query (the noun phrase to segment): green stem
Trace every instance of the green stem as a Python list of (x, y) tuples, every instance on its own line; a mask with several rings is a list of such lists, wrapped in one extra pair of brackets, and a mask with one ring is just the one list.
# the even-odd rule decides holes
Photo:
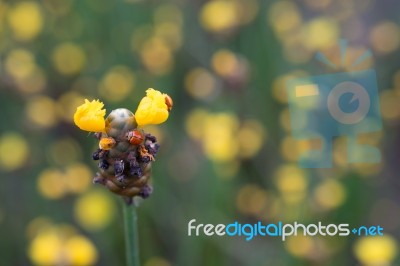
[(126, 252), (127, 266), (140, 266), (139, 251), (139, 241), (137, 221), (137, 217), (136, 208), (134, 203), (129, 205), (123, 202), (123, 215), (125, 231), (125, 246)]

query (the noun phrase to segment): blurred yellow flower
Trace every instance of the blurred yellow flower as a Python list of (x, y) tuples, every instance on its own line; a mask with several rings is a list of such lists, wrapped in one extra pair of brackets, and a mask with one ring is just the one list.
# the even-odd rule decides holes
[(72, 193), (81, 193), (85, 191), (91, 186), (92, 182), (92, 177), (93, 175), (90, 169), (84, 164), (79, 163), (75, 163), (71, 165), (66, 169), (66, 171), (64, 180), (64, 184), (67, 190)]
[(209, 113), (205, 110), (201, 109), (194, 109), (188, 116), (186, 122), (186, 130), (190, 137), (196, 140), (201, 141), (205, 155), (210, 159), (220, 164), (227, 163), (233, 163), (238, 157), (243, 158), (249, 158), (255, 156), (262, 146), (265, 140), (266, 134), (265, 130), (261, 124), (255, 120), (246, 120), (243, 122), (239, 121), (238, 117), (231, 113), (227, 112), (214, 113)]
[(172, 69), (174, 62), (174, 58), (171, 50), (167, 44), (165, 40), (159, 37), (155, 36), (145, 41), (140, 51), (140, 56), (143, 64), (149, 72), (155, 75), (163, 75), (167, 73)]
[(73, 75), (79, 73), (85, 67), (87, 59), (85, 52), (79, 45), (73, 43), (65, 42), (67, 43), (62, 43), (57, 46), (54, 50), (52, 54), (52, 60), (55, 67), (60, 73), (66, 76)]
[(5, 62), (5, 68), (12, 77), (16, 79), (23, 79), (31, 76), (37, 66), (35, 60), (34, 56), (32, 52), (24, 49), (18, 49), (18, 48), (10, 51), (7, 56)]
[(39, 4), (35, 2), (31, 1), (25, 1), (23, 2), (19, 2), (15, 7), (10, 10), (8, 18), (8, 22), (11, 28), (16, 39), (20, 40), (27, 41), (32, 39), (38, 35), (42, 29), (43, 23), (43, 18), (41, 13)]
[(390, 121), (394, 121), (399, 119), (400, 117), (400, 111), (398, 107), (398, 103), (400, 99), (400, 95), (393, 90), (384, 90), (384, 91), (380, 93), (381, 110), (382, 116), (385, 120)]
[(400, 46), (400, 33), (399, 35), (400, 27), (396, 23), (389, 21), (383, 21), (374, 26), (371, 30), (369, 36), (370, 42), (372, 47), (377, 53), (382, 54), (387, 54), (396, 51)]
[(262, 147), (265, 141), (266, 133), (264, 128), (261, 123), (254, 119), (244, 121), (242, 126), (239, 130), (237, 134), (240, 150), (241, 151), (239, 155), (243, 158), (250, 158), (256, 155)]
[(300, 25), (302, 21), (302, 17), (298, 7), (295, 2), (289, 1), (275, 1), (268, 10), (268, 19), (273, 28), (277, 34), (281, 35), (291, 31)]
[(36, 93), (41, 91), (45, 88), (46, 84), (46, 74), (44, 70), (37, 66), (35, 66), (33, 70), (28, 76), (20, 78), (15, 80), (17, 87), (22, 93), (27, 94), (31, 94)]
[(222, 49), (218, 51), (213, 55), (211, 60), (212, 66), (215, 72), (222, 77), (226, 78), (232, 75), (239, 66), (239, 61), (237, 56), (232, 52), (226, 49)]
[(82, 236), (77, 235), (72, 237), (65, 242), (65, 247), (66, 253), (70, 260), (72, 265), (89, 265), (94, 263), (97, 259), (97, 252), (95, 248), (91, 242), (86, 238)]
[(234, 160), (240, 151), (237, 139), (237, 134), (239, 127), (239, 120), (234, 114), (226, 112), (227, 113), (220, 113), (209, 116), (207, 120), (205, 121), (203, 130), (204, 134), (203, 139), (203, 147), (205, 155), (212, 160), (219, 163), (226, 162)]
[(235, 29), (239, 26), (247, 24), (254, 20), (259, 10), (259, 5), (257, 0), (214, 0), (212, 1), (207, 1), (203, 6), (200, 12), (199, 17), (200, 22), (204, 29), (211, 32), (216, 33), (224, 33), (228, 32), (233, 29)]
[[(121, 65), (117, 65), (112, 67), (104, 76), (101, 80), (98, 89), (100, 95), (109, 101), (116, 102), (120, 101), (126, 98), (131, 92), (134, 87), (135, 83), (135, 76), (132, 70), (125, 66)], [(114, 89), (118, 87), (118, 90)]]
[(238, 7), (237, 3), (233, 1), (219, 0), (211, 1), (206, 3), (203, 7), (201, 11), (200, 17), (200, 21), (204, 28), (212, 32), (220, 32), (232, 28), (238, 24)]
[(164, 22), (156, 25), (155, 29), (154, 27), (154, 32), (155, 38), (159, 38), (163, 40), (165, 44), (166, 45), (173, 51), (175, 51), (179, 49), (182, 45), (183, 39), (181, 25), (182, 24), (170, 22)]
[(329, 179), (324, 181), (319, 185), (315, 188), (314, 195), (315, 200), (318, 204), (320, 206), (324, 209), (333, 209), (338, 207), (342, 205), (346, 199), (346, 192), (345, 188), (341, 183), (333, 179)]
[(397, 244), (395, 240), (390, 236), (386, 235), (382, 236), (364, 237), (359, 239), (356, 243), (354, 247), (354, 251), (355, 255), (360, 262), (364, 265), (372, 266), (385, 265), (390, 265), (392, 261), (393, 261), (397, 254)]
[(214, 75), (204, 68), (195, 68), (190, 71), (185, 78), (185, 87), (188, 93), (194, 98), (202, 100), (207, 100), (211, 99), (217, 95), (219, 89), (218, 82)]
[(95, 247), (91, 241), (85, 237), (78, 234), (74, 228), (68, 225), (54, 225), (50, 223), (39, 229), (29, 246), (28, 254), (33, 264), (38, 265), (93, 265), (96, 263), (98, 255)]
[(339, 23), (335, 20), (331, 19), (327, 17), (320, 17), (312, 20), (306, 24), (305, 23), (304, 29), (303, 42), (307, 48), (312, 49), (310, 50), (326, 49), (335, 44), (337, 40), (340, 35), (340, 30)]
[(205, 109), (201, 109), (197, 108), (199, 109), (194, 109), (187, 115), (185, 124), (185, 128), (187, 132), (188, 135), (192, 138), (198, 141), (202, 140), (202, 139), (204, 135), (204, 125), (209, 117), (211, 115)]
[(51, 98), (46, 96), (37, 96), (32, 98), (27, 102), (26, 109), (26, 115), (29, 120), (35, 125), (46, 128), (54, 126), (57, 122), (56, 105), (55, 101)]
[(166, 98), (169, 95), (163, 94), (159, 91), (158, 91), (151, 88), (146, 91), (146, 95), (141, 101), (136, 111), (135, 115), (136, 121), (140, 127), (149, 124), (159, 124), (165, 122), (168, 118), (169, 114), (168, 107), (166, 103)]
[(60, 170), (52, 168), (50, 168), (41, 172), (37, 180), (37, 187), (41, 195), (49, 199), (58, 199), (62, 197), (66, 194), (67, 191), (65, 186), (64, 185), (64, 176), (62, 172)]
[(54, 230), (49, 229), (42, 232), (37, 236), (33, 240), (30, 245), (29, 252), (29, 256), (32, 261), (36, 264), (43, 265), (50, 265), (58, 262), (59, 258), (58, 257), (58, 251), (62, 249), (62, 241)]
[(307, 173), (300, 168), (296, 165), (292, 164), (286, 164), (279, 167), (276, 171), (275, 175), (276, 181), (276, 185), (285, 203), (292, 204), (296, 204), (302, 201), (306, 197), (306, 193), (308, 188), (308, 178)]
[(99, 191), (99, 190), (96, 190), (83, 194), (77, 201), (74, 208), (74, 214), (76, 219), (82, 227), (88, 230), (93, 231), (99, 230), (104, 228), (109, 225), (114, 217), (115, 213), (115, 208), (114, 203), (107, 192)]
[(103, 110), (104, 104), (98, 100), (94, 100), (90, 102), (85, 98), (85, 103), (78, 107), (74, 115), (74, 122), (80, 129), (91, 132), (103, 132), (105, 128), (105, 120), (104, 118), (106, 111), (104, 108)]
[(48, 156), (50, 157), (49, 160), (53, 163), (61, 167), (64, 167), (71, 164), (82, 160), (82, 148), (79, 144), (75, 139), (68, 137), (60, 138), (50, 143), (47, 149)]
[(313, 238), (309, 236), (305, 236), (300, 234), (297, 236), (293, 237), (289, 237), (285, 243), (285, 247), (289, 253), (296, 257), (305, 258), (309, 257), (313, 252), (316, 248), (316, 244)]
[(239, 211), (243, 214), (248, 214), (259, 215), (265, 212), (268, 202), (268, 198), (267, 191), (261, 187), (253, 184), (248, 184), (241, 187), (237, 194), (236, 200), (236, 204)]
[(23, 167), (29, 155), (29, 146), (27, 140), (23, 136), (18, 133), (14, 132), (8, 132), (0, 136), (0, 168), (6, 171), (13, 171), (19, 168)]
[[(41, 195), (46, 198), (55, 200), (63, 197), (69, 194), (74, 194), (82, 193), (88, 189), (91, 183), (92, 178), (92, 174), (90, 170), (86, 165), (78, 163), (73, 163), (64, 170), (57, 168), (48, 168), (42, 171), (39, 175), (37, 179), (37, 188)], [(68, 142), (64, 142), (63, 144), (68, 144)]]

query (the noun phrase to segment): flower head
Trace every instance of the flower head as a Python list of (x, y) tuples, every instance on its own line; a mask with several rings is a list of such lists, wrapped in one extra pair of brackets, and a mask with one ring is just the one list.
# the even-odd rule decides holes
[(163, 94), (159, 91), (150, 88), (146, 91), (146, 95), (140, 102), (135, 114), (136, 121), (140, 127), (141, 126), (151, 124), (159, 124), (164, 122), (168, 119), (170, 106), (169, 108), (166, 102), (166, 99), (171, 99), (167, 94)]
[(141, 101), (135, 115), (130, 110), (123, 108), (114, 109), (105, 119), (106, 110), (102, 109), (104, 104), (98, 100), (89, 101), (85, 98), (85, 103), (78, 107), (74, 115), (74, 122), (81, 129), (86, 131), (95, 132), (94, 136), (99, 140), (99, 147), (92, 155), (93, 160), (98, 161), (98, 171), (92, 182), (103, 185), (112, 192), (123, 197), (127, 204), (131, 204), (136, 196), (146, 198), (153, 192), (149, 181), (151, 174), (151, 168), (160, 147), (155, 136), (148, 134), (137, 127), (149, 124), (160, 124), (168, 119), (169, 113), (173, 106), (173, 100), (167, 95), (153, 89), (147, 89), (147, 95)]
[(104, 108), (103, 110), (104, 104), (98, 100), (94, 100), (90, 102), (85, 98), (85, 103), (78, 107), (74, 115), (74, 123), (82, 130), (93, 132), (104, 132), (105, 128), (105, 120), (104, 118), (106, 111)]

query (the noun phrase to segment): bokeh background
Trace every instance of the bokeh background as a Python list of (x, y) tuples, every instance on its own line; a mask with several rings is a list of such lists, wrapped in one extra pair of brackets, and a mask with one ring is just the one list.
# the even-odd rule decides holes
[[(0, 5), (0, 111), (3, 121), (0, 125), (0, 237), (0, 265), (123, 265), (125, 261), (120, 199), (100, 186), (90, 184), (97, 168), (90, 155), (96, 148), (96, 139), (72, 125), (73, 112), (86, 99), (102, 99), (108, 112), (119, 107), (135, 110), (146, 89), (153, 86), (174, 98), (174, 108), (167, 123), (145, 128), (159, 138), (163, 146), (153, 167), (154, 194), (139, 207), (141, 261), (146, 266), (191, 265), (400, 265), (398, 254), (400, 218), (399, 173), (400, 123), (400, 1), (391, 0), (209, 0), (180, 0), (170, 1), (148, 0), (74, 0), (2, 1)], [(311, 170), (299, 168), (296, 162), (298, 155), (313, 143), (298, 142), (291, 138), (285, 83), (289, 78), (333, 72), (313, 59), (316, 51), (324, 51), (332, 61), (338, 58), (338, 41), (341, 37), (349, 41), (348, 63), (369, 48), (375, 55), (361, 67), (377, 70), (384, 131), (362, 136), (364, 141), (382, 148), (383, 161), (375, 165), (348, 165), (346, 161), (346, 141), (341, 138), (335, 139), (334, 149), (335, 168)], [(187, 236), (187, 222), (194, 218), (199, 223), (262, 222), (347, 223), (354, 225), (381, 225), (386, 235), (382, 237), (293, 237), (284, 242), (276, 238), (256, 238), (247, 243), (244, 238)], [(345, 65), (339, 71), (352, 70)]]

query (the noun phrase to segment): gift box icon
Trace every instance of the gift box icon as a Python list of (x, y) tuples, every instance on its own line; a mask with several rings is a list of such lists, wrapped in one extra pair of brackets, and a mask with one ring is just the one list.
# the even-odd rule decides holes
[(300, 166), (306, 168), (328, 168), (333, 166), (333, 138), (338, 137), (346, 137), (347, 143), (347, 155), (348, 163), (378, 163), (381, 158), (380, 151), (376, 147), (359, 143), (357, 136), (361, 134), (381, 131), (382, 125), (379, 102), (376, 74), (374, 70), (370, 69), (365, 71), (342, 73), (336, 73), (289, 80), (287, 84), (292, 136), (298, 140), (319, 140), (321, 144), (319, 148), (309, 150), (300, 155), (299, 162)]

